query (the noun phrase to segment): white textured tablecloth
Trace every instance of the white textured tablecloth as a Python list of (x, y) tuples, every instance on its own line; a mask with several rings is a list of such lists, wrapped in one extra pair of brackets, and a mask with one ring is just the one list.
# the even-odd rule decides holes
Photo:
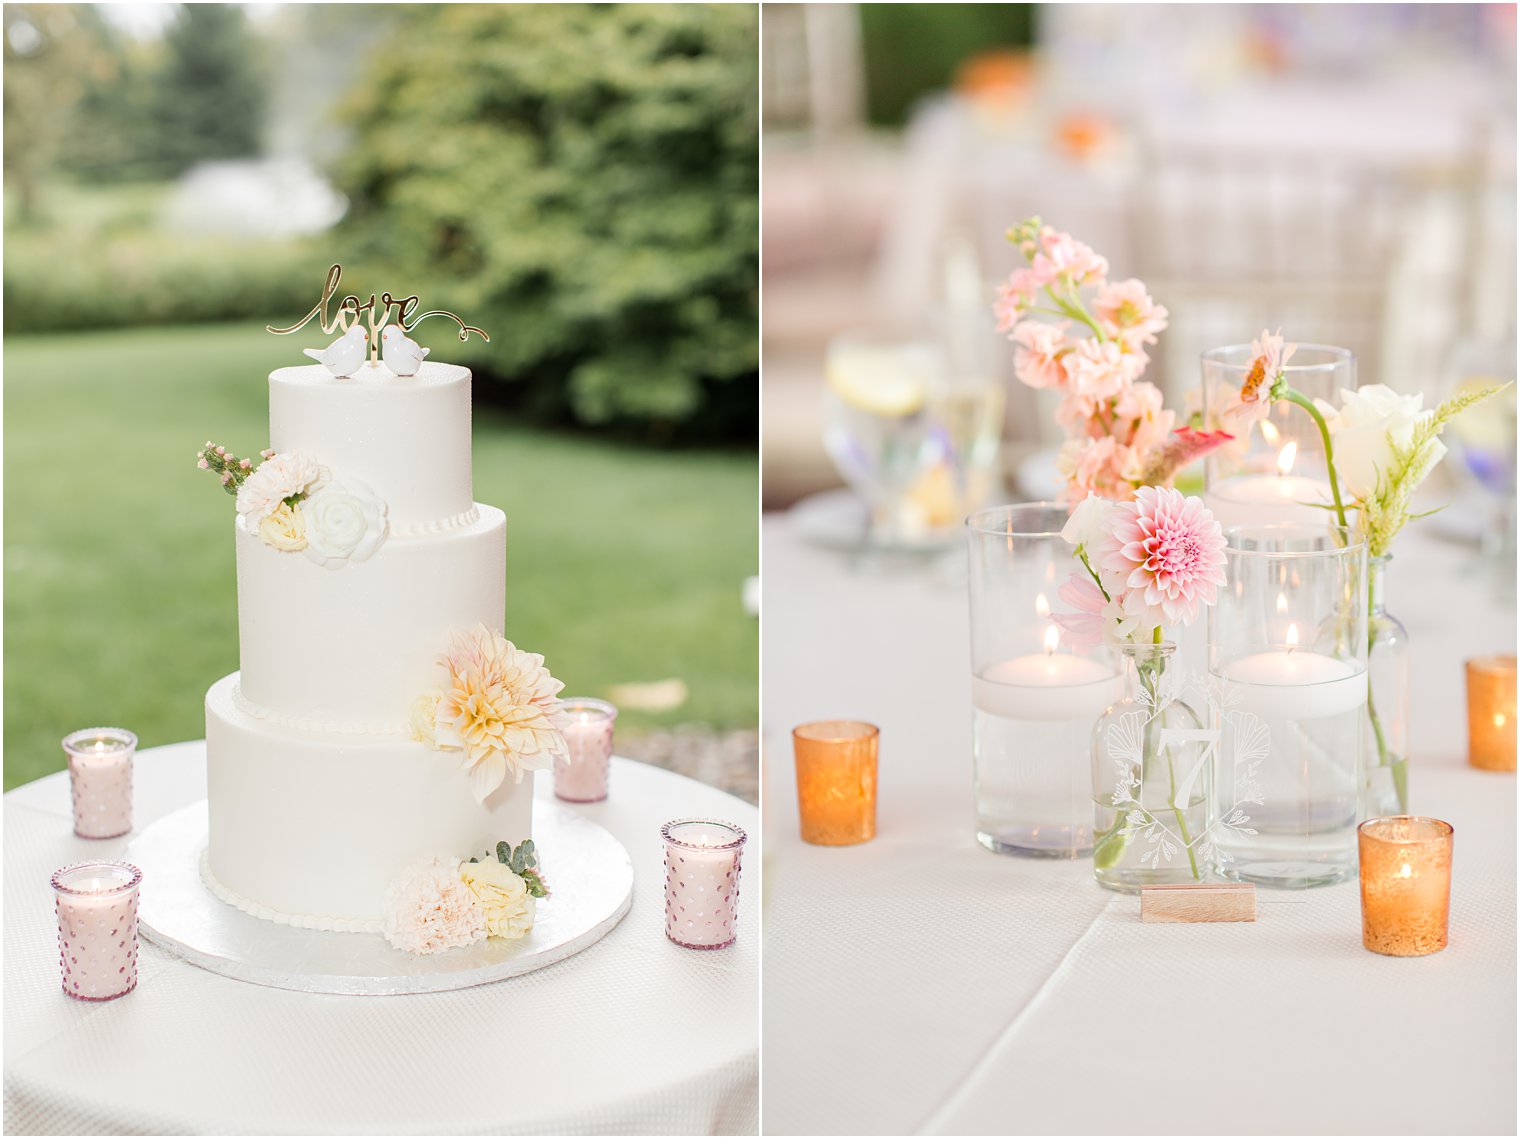
[[(965, 589), (917, 576), (871, 577), (851, 574), (842, 554), (805, 546), (786, 517), (766, 517), (763, 570), (766, 865), (763, 1116), (766, 1133), (1515, 1134), (1516, 1116), (1515, 777), (1467, 767), (1462, 659), (1514, 646), (1515, 608), (1497, 600), (1472, 551), (1405, 534), (1390, 572), (1390, 609), (1407, 623), (1414, 651), (1412, 809), (1452, 821), (1456, 831), (1449, 948), (1426, 959), (1383, 958), (1362, 949), (1355, 883), (1285, 896), (1261, 890), (1256, 924), (1154, 925), (1140, 923), (1137, 898), (1108, 893), (1092, 882), (1090, 862), (1029, 861), (985, 852), (973, 840), (969, 667)], [(858, 847), (816, 848), (799, 841), (789, 729), (799, 721), (859, 717), (881, 726), (878, 838)]]
[[(578, 808), (624, 843), (636, 868), (632, 910), (605, 939), (567, 961), (523, 976), (458, 992), (385, 998), (307, 995), (242, 983), (190, 966), (148, 942), (141, 945), (139, 989), (118, 1001), (88, 1005), (60, 992), (50, 874), (65, 863), (120, 854), (129, 838), (93, 842), (73, 836), (66, 774), (51, 775), (5, 795), (4, 1049), (6, 1133), (390, 1133), (605, 1134), (754, 1133), (757, 1122), (758, 1023), (757, 851), (750, 850), (737, 944), (726, 950), (700, 953), (676, 947), (663, 934), (663, 850), (658, 827), (669, 818), (705, 814), (736, 822), (754, 836), (759, 826), (754, 808), (716, 789), (647, 765), (615, 758), (608, 801)], [(137, 756), (135, 810), (139, 827), (205, 796), (204, 744), (195, 742), (148, 750)]]

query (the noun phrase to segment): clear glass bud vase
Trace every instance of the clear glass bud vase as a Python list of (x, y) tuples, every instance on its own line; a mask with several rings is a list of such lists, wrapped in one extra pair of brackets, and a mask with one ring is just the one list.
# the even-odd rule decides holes
[(1408, 740), (1410, 685), (1408, 633), (1400, 621), (1386, 611), (1385, 580), (1390, 557), (1385, 555), (1368, 559), (1368, 730), (1363, 734), (1368, 754), (1366, 769), (1367, 800), (1365, 813), (1369, 816), (1403, 815), (1409, 812), (1408, 775)]
[(1100, 716), (1093, 729), (1091, 749), (1095, 811), (1093, 861), (1097, 882), (1107, 889), (1137, 894), (1142, 886), (1202, 881), (1209, 876), (1209, 834), (1213, 775), (1207, 733), (1194, 710), (1180, 699), (1180, 667), (1174, 664), (1174, 643), (1119, 646), (1124, 672), (1124, 697)]

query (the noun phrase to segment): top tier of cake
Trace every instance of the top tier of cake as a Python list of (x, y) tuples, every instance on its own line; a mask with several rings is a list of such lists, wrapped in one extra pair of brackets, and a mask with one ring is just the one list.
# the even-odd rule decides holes
[(270, 445), (275, 451), (309, 454), (334, 471), (360, 480), (387, 503), (392, 531), (425, 530), (460, 518), (472, 509), (470, 371), (464, 367), (425, 361), (416, 377), (398, 377), (383, 365), (364, 365), (350, 378), (335, 378), (321, 365), (281, 368), (270, 375)]

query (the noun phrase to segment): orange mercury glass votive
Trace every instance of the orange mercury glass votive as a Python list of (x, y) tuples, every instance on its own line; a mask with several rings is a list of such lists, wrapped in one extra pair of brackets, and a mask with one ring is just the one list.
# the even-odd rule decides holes
[(1481, 769), (1512, 772), (1516, 770), (1516, 656), (1501, 655), (1467, 660), (1466, 665), (1470, 764)]
[(1432, 818), (1404, 815), (1371, 819), (1358, 826), (1358, 838), (1364, 947), (1374, 952), (1394, 956), (1421, 956), (1441, 951), (1447, 944), (1453, 829), (1449, 823)]
[(799, 725), (793, 731), (801, 836), (805, 842), (822, 845), (848, 845), (867, 841), (875, 836), (878, 744), (879, 728), (859, 721), (831, 720)]

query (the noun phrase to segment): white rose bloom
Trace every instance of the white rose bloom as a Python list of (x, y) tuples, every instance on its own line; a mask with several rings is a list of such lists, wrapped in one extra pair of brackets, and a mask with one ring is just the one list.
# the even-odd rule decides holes
[(330, 481), (301, 504), (306, 526), (307, 544), (303, 552), (310, 560), (329, 569), (340, 569), (350, 561), (359, 562), (368, 559), (383, 542), (387, 528), (387, 506), (364, 484), (351, 478), (338, 478)]
[[(1321, 403), (1332, 437), (1336, 470), (1342, 485), (1357, 499), (1369, 498), (1377, 493), (1380, 476), (1390, 471), (1394, 465), (1393, 444), (1408, 447), (1416, 424), (1434, 413), (1422, 409), (1423, 395), (1401, 395), (1379, 384), (1341, 392), (1342, 405), (1337, 410)], [(1445, 445), (1434, 439), (1420, 458), (1421, 478), (1428, 473), (1446, 452)]]
[(1076, 506), (1061, 533), (1062, 538), (1075, 547), (1082, 547), (1090, 552), (1095, 549), (1098, 543), (1110, 530), (1115, 503), (1089, 492), (1088, 497)]

